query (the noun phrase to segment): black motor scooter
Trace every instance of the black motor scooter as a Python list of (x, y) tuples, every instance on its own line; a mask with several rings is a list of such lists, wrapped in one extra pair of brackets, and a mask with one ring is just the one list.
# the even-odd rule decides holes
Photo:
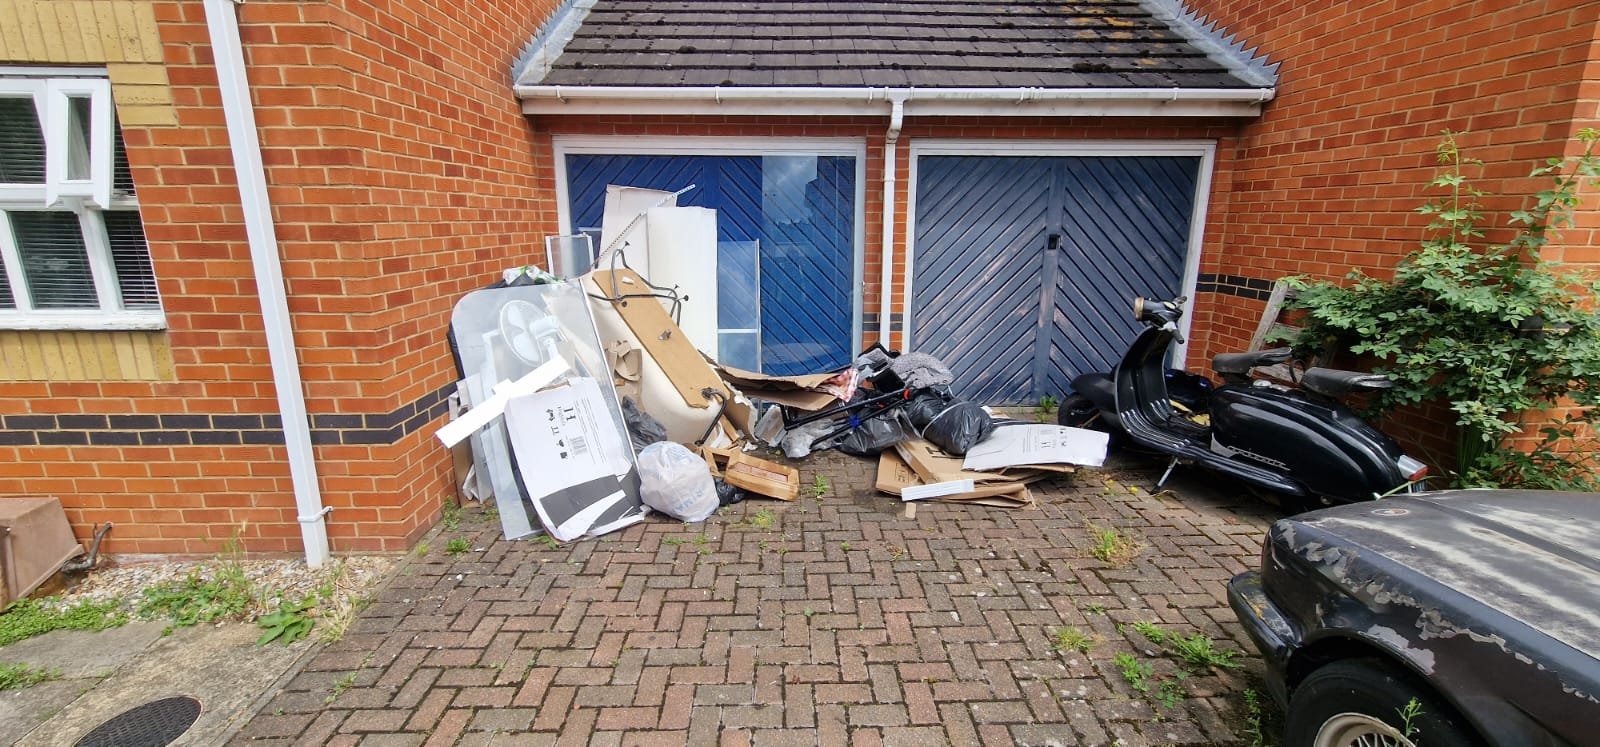
[(1326, 503), (1347, 503), (1375, 499), (1393, 492), (1421, 492), (1427, 466), (1403, 453), (1395, 441), (1334, 400), (1357, 391), (1387, 389), (1394, 384), (1382, 375), (1318, 368), (1306, 369), (1296, 389), (1249, 377), (1251, 368), (1282, 363), (1292, 356), (1288, 348), (1216, 356), (1211, 367), (1225, 382), (1209, 395), (1209, 426), (1193, 421), (1175, 410), (1167, 389), (1165, 355), (1171, 341), (1183, 342), (1177, 327), (1185, 297), (1168, 302), (1135, 298), (1134, 316), (1148, 327), (1138, 336), (1113, 372), (1082, 374), (1071, 382), (1076, 394), (1063, 401), (1057, 418), (1062, 425), (1093, 427), (1097, 420), (1120, 439), (1172, 456), (1156, 487), (1159, 491), (1177, 465), (1192, 462), (1286, 497), (1285, 507), (1310, 508)]

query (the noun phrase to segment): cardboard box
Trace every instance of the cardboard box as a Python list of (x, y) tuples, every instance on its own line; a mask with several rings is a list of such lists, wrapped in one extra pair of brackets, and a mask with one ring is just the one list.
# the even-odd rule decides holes
[(755, 494), (785, 501), (797, 500), (800, 488), (798, 469), (754, 457), (735, 449), (716, 449), (707, 447), (702, 449), (702, 456), (706, 458), (713, 475), (721, 478), (729, 484)]

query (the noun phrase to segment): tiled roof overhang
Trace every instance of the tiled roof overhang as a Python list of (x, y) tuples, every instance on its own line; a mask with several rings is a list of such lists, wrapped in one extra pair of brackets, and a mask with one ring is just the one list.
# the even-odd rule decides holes
[(1172, 0), (1085, 0), (1073, 3), (1015, 2), (981, 4), (956, 0), (907, 3), (810, 1), (747, 3), (718, 0), (573, 0), (540, 32), (517, 67), (515, 89), (529, 114), (774, 114), (828, 116), (888, 113), (898, 101), (904, 116), (1255, 116), (1275, 92), (1275, 70)]

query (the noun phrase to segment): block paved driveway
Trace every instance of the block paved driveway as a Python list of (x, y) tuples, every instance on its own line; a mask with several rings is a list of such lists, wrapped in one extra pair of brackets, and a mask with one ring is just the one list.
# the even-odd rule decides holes
[[(1085, 744), (1236, 744), (1247, 742), (1241, 693), (1261, 666), (1225, 601), (1225, 580), (1254, 564), (1273, 509), (1223, 489), (1153, 497), (1129, 483), (1150, 484), (1150, 474), (1088, 471), (1035, 486), (1042, 508), (1031, 512), (925, 503), (907, 520), (896, 500), (872, 491), (875, 463), (829, 453), (800, 463), (805, 485), (822, 473), (830, 490), (792, 504), (752, 499), (694, 526), (656, 519), (609, 536), (551, 548), (541, 541), (501, 541), (494, 516), (469, 508), (458, 530), (438, 532), (399, 572), (343, 637), (320, 652), (236, 736), (231, 744), (437, 745), (800, 744)], [(1221, 649), (1239, 649), (1240, 670), (1183, 672), (1174, 656), (1132, 629), (1145, 620), (1175, 634), (1212, 636)], [(1122, 565), (1097, 559), (1090, 524), (1136, 538), (1139, 554)], [(1055, 650), (1055, 632), (1069, 627), (1090, 637), (1089, 651)], [(1138, 679), (1149, 692), (1139, 692), (1113, 660), (1131, 654)], [(461, 536), (472, 548), (452, 557), (444, 546)]]

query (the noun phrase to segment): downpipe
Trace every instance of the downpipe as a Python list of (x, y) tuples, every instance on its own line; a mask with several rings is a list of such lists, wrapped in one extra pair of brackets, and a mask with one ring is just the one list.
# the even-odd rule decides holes
[(890, 95), (891, 109), (890, 122), (886, 132), (884, 158), (883, 198), (881, 264), (879, 328), (879, 342), (889, 349), (892, 329), (893, 298), (894, 284), (893, 273), (896, 208), (897, 141), (903, 125), (906, 100), (910, 97), (910, 91), (892, 91)]
[(324, 516), (331, 510), (322, 503), (303, 390), (293, 338), (279, 253), (237, 20), (235, 0), (203, 0), (239, 192), (278, 404), (281, 416), (290, 473), (307, 566), (318, 569), (329, 560), (330, 550)]

